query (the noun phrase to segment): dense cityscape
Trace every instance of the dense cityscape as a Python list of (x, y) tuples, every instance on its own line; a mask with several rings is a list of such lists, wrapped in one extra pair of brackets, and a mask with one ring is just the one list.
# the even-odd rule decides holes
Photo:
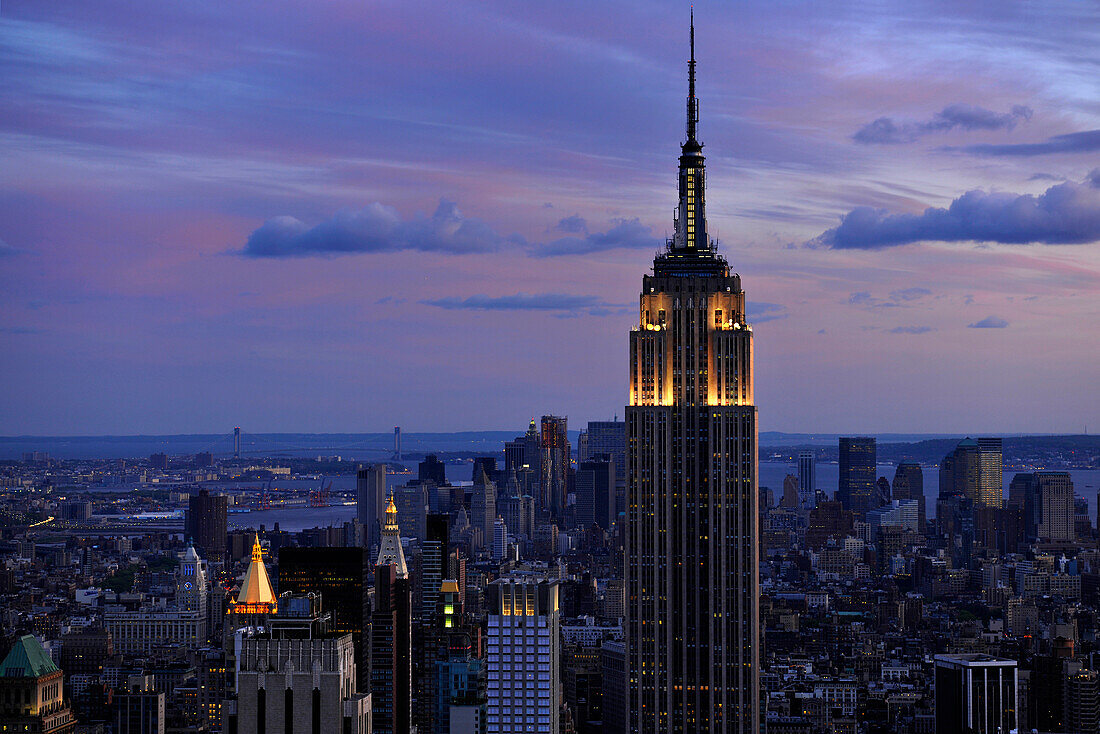
[(573, 423), (552, 404), (500, 441), (495, 433), (433, 434), (352, 435), (298, 447), (237, 429), (210, 439), (134, 436), (130, 444), (162, 446), (147, 453), (79, 443), (81, 438), (0, 437), (0, 452), (21, 448), (0, 465), (0, 732), (35, 734), (904, 734), (1100, 733), (1100, 439), (1087, 433), (857, 434), (761, 434), (756, 340), (768, 341), (767, 319), (754, 320), (751, 277), (734, 270), (707, 219), (707, 169), (699, 129), (694, 15), (688, 17), (686, 122), (676, 172), (677, 204), (670, 231), (641, 279), (622, 387), (624, 418)]
[[(393, 456), (370, 465), (329, 457), (272, 459), (206, 453), (123, 460), (58, 460), (38, 451), (1, 466), (5, 671), (20, 667), (23, 677), (0, 676), (5, 717), (30, 731), (236, 732), (320, 730), (454, 732), (524, 731), (497, 723), (512, 716), (531, 716), (536, 731), (625, 732), (628, 712), (624, 547), (627, 510), (627, 422), (605, 420), (570, 432), (566, 418), (546, 414), (490, 456)], [(1000, 437), (963, 438), (935, 465), (900, 459), (885, 477), (874, 437), (841, 437), (835, 447), (779, 449), (768, 465), (787, 472), (780, 486), (760, 486), (761, 717), (769, 732), (932, 732), (963, 684), (942, 682), (961, 671), (995, 673), (1005, 690), (991, 709), (1028, 731), (1095, 731), (1100, 690), (1094, 631), (1100, 600), (1100, 538), (1085, 490), (1098, 491), (1100, 441), (1091, 457), (1068, 453), (1057, 470), (1001, 471), (1021, 460), (1003, 454)], [(28, 678), (44, 691), (29, 707), (11, 693)], [(308, 525), (323, 511), (347, 518), (323, 527)]]

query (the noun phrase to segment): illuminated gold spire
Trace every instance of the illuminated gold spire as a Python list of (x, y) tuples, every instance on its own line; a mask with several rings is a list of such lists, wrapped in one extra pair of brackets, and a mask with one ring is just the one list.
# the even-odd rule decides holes
[(391, 492), (385, 512), (386, 520), (383, 528), (379, 554), (375, 565), (387, 565), (392, 564), (396, 565), (397, 578), (408, 578), (407, 567), (401, 542), (397, 516), (398, 512)]
[(251, 555), (251, 562), (246, 572), (236, 601), (232, 607), (232, 611), (241, 614), (269, 614), (277, 611), (277, 599), (275, 595), (265, 566), (263, 562), (263, 553), (258, 534), (256, 534)]
[(397, 509), (393, 499), (393, 495), (391, 491), (385, 511), (386, 522), (385, 523), (384, 530), (388, 531), (399, 532), (397, 517)]

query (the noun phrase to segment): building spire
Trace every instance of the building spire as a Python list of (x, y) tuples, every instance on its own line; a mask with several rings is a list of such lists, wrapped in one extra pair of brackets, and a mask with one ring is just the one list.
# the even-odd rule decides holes
[(687, 101), (687, 140), (682, 144), (679, 162), (679, 202), (675, 222), (675, 234), (671, 243), (671, 250), (682, 254), (707, 252), (711, 251), (705, 220), (705, 177), (703, 147), (697, 138), (698, 108), (695, 86), (694, 18), (692, 9), (690, 21), (689, 87)]
[(687, 102), (687, 138), (689, 142), (696, 141), (696, 128), (698, 121), (698, 102), (695, 92), (695, 68), (694, 37), (693, 6), (690, 12), (690, 49), (689, 72), (689, 92)]

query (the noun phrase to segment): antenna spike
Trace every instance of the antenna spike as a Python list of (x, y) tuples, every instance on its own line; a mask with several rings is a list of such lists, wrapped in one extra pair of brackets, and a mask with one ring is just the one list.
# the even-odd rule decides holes
[(690, 12), (689, 30), (690, 40), (689, 79), (689, 93), (687, 103), (687, 140), (696, 141), (696, 127), (698, 120), (698, 104), (695, 93), (695, 55), (693, 5)]

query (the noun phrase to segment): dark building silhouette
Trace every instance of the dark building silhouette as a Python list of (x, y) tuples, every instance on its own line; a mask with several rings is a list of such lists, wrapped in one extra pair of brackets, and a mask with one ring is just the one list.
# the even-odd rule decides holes
[(624, 421), (589, 421), (587, 431), (587, 455), (580, 460), (587, 460), (603, 454), (609, 455), (615, 467), (615, 504), (612, 510), (613, 520), (625, 511), (626, 463), (626, 425)]
[(371, 688), (373, 699), (374, 732), (378, 734), (396, 734), (409, 731), (412, 718), (412, 648), (411, 591), (408, 577), (399, 577), (397, 564), (378, 565), (375, 570), (375, 608), (372, 615), (372, 655)]
[(442, 485), (446, 484), (445, 464), (437, 459), (436, 455), (430, 453), (418, 466), (418, 481), (422, 483), (427, 482), (433, 482), (437, 485)]
[(840, 539), (850, 534), (853, 528), (853, 516), (839, 501), (823, 501), (811, 510), (809, 516), (809, 521), (805, 536), (807, 546), (813, 549), (818, 550), (825, 546), (830, 538)]
[(367, 549), (360, 547), (284, 547), (279, 550), (278, 576), (280, 593), (290, 592), (296, 595), (320, 594), (323, 609), (331, 615), (330, 629), (334, 634), (352, 634), (355, 647), (358, 691), (369, 691), (370, 673), (370, 621), (369, 588), (373, 566)]
[(869, 509), (873, 509), (877, 468), (877, 454), (876, 439), (872, 437), (840, 437), (839, 442), (839, 472), (837, 498), (845, 509), (853, 513), (857, 519), (863, 519)]
[(879, 477), (876, 483), (875, 504), (880, 507), (890, 504), (891, 500), (891, 483), (884, 477)]
[(189, 537), (200, 554), (212, 562), (223, 562), (226, 553), (228, 498), (223, 495), (212, 495), (204, 488), (196, 495), (190, 495), (185, 521), (185, 534)]
[(578, 527), (587, 528), (594, 524), (605, 530), (610, 529), (615, 519), (615, 493), (616, 483), (615, 464), (609, 455), (601, 454), (581, 463), (578, 467), (574, 483), (576, 499), (576, 523)]
[(378, 557), (375, 564), (375, 595), (372, 619), (372, 649), (371, 691), (373, 699), (374, 731), (380, 734), (402, 734), (409, 731), (412, 724), (412, 677), (413, 667), (412, 630), (413, 626), (411, 585), (400, 537), (400, 530), (397, 519), (398, 511), (391, 496), (386, 508), (386, 517)]
[(369, 467), (360, 467), (357, 472), (357, 518), (364, 530), (364, 543), (369, 549), (377, 546), (380, 541), (381, 529), (386, 497), (386, 478), (387, 468), (385, 464), (376, 464)]
[(892, 491), (893, 499), (902, 500), (910, 499), (918, 501), (919, 518), (921, 531), (924, 532), (926, 519), (926, 509), (922, 468), (919, 463), (908, 461), (902, 461), (897, 465), (892, 485)]
[(479, 476), (483, 470), (489, 480), (498, 481), (497, 468), (497, 460), (493, 457), (475, 457), (473, 461), (471, 477), (471, 481), (476, 483), (479, 479)]
[(629, 486), (625, 541), (630, 731), (646, 734), (671, 731), (758, 734), (761, 728), (760, 689), (759, 522), (757, 412), (754, 402), (752, 328), (747, 322), (740, 276), (733, 272), (706, 233), (704, 155), (696, 136), (697, 106), (694, 89), (694, 32), (692, 28), (687, 135), (679, 160), (679, 204), (672, 238), (654, 260), (652, 275), (643, 276), (638, 327), (630, 333), (630, 403), (626, 410)]

